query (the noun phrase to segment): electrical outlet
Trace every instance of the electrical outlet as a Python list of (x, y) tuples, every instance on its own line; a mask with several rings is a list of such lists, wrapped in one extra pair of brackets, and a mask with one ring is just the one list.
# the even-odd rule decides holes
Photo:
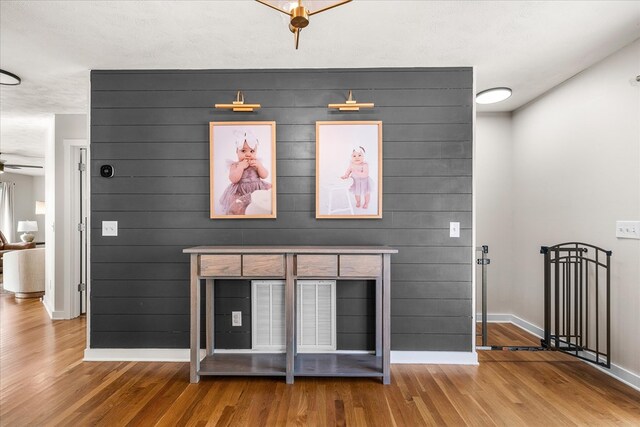
[(450, 222), (450, 237), (455, 238), (459, 238), (460, 236), (460, 223), (458, 222)]
[(237, 327), (242, 326), (242, 312), (240, 311), (232, 311), (232, 326)]
[(118, 222), (116, 221), (102, 221), (102, 236), (118, 236)]
[(640, 239), (640, 221), (616, 221), (616, 237), (621, 238)]

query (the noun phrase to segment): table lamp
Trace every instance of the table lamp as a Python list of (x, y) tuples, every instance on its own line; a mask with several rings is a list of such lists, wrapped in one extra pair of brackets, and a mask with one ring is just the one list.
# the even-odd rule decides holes
[(38, 226), (36, 221), (19, 221), (18, 224), (17, 231), (24, 233), (20, 237), (23, 242), (32, 242), (35, 236), (29, 232), (38, 232)]

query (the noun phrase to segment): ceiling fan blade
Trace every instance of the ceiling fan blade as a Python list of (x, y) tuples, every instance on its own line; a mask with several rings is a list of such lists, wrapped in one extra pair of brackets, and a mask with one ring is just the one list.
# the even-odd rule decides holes
[(347, 3), (353, 1), (351, 0), (344, 0), (342, 1), (337, 3), (333, 5), (308, 13), (309, 17), (310, 16), (329, 10)]
[(258, 2), (264, 5), (280, 12), (286, 15), (290, 16), (290, 13), (287, 12), (273, 5), (272, 5), (265, 1), (261, 0), (255, 0)]
[(28, 165), (19, 165), (9, 164), (5, 164), (4, 167), (7, 168), (13, 169), (28, 168), (43, 168), (42, 166)]

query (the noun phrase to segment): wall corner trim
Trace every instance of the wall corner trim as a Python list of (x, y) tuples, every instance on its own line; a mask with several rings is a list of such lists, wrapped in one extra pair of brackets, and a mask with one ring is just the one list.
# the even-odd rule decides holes
[(69, 318), (64, 311), (58, 311), (52, 310), (48, 303), (43, 299), (42, 301), (41, 301), (47, 313), (51, 320), (62, 320), (69, 319)]
[(432, 364), (455, 365), (478, 365), (478, 358), (476, 352), (461, 352), (439, 351), (391, 351), (391, 364)]

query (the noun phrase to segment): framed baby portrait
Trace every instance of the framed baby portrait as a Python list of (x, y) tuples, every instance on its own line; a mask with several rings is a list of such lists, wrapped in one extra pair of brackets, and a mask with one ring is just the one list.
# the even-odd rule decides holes
[(321, 121), (316, 123), (316, 218), (331, 218), (335, 219), (356, 218), (382, 218), (382, 121)]
[(215, 219), (276, 218), (276, 153), (275, 122), (210, 122), (210, 218)]

